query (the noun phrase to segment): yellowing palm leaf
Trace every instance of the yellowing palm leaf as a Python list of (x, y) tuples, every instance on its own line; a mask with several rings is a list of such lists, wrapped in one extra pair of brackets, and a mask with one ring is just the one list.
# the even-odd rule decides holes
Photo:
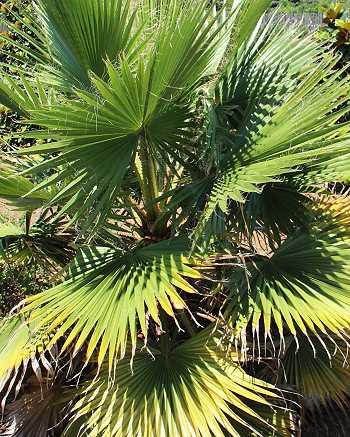
[(348, 337), (344, 331), (350, 327), (350, 290), (348, 278), (350, 247), (350, 237), (348, 229), (350, 218), (350, 206), (346, 199), (340, 199), (332, 204), (327, 202), (321, 207), (316, 207), (313, 213), (316, 217), (308, 230), (302, 230), (288, 237), (271, 257), (252, 263), (248, 268), (250, 273), (244, 272), (234, 277), (232, 281), (233, 286), (226, 314), (230, 318), (234, 313), (233, 320), (241, 316), (246, 317), (246, 324), (251, 320), (253, 331), (259, 332), (260, 320), (264, 323), (265, 336), (271, 335), (272, 320), (276, 325), (283, 341), (284, 332), (286, 328), (297, 338), (301, 333), (307, 336), (311, 333), (317, 335), (331, 333), (342, 338)]
[(6, 392), (2, 399), (2, 408), (4, 408), (6, 401), (11, 389), (15, 388), (15, 392), (17, 395), (29, 364), (39, 380), (43, 379), (42, 378), (40, 363), (51, 375), (52, 371), (52, 367), (43, 354), (45, 338), (41, 336), (38, 331), (35, 336), (33, 333), (35, 325), (27, 322), (21, 316), (12, 316), (1, 321), (0, 328), (0, 392)]
[(109, 373), (105, 369), (82, 393), (82, 398), (77, 403), (74, 409), (76, 420), (84, 416), (86, 436), (98, 436), (121, 437), (126, 435), (150, 437), (156, 435), (162, 437), (169, 436), (188, 437), (213, 435), (220, 437), (225, 435), (244, 436), (251, 432), (263, 437), (273, 431), (273, 416), (278, 416), (279, 425), (284, 424), (286, 432), (280, 431), (275, 435), (288, 435), (287, 427), (288, 421), (283, 422), (283, 413), (273, 411), (271, 401), (277, 403), (280, 399), (273, 387), (247, 375), (238, 364), (238, 357), (234, 354), (227, 355), (212, 338), (208, 338), (209, 331), (205, 331), (186, 341), (165, 355), (158, 351), (152, 351), (154, 355), (153, 359), (145, 352), (140, 352), (135, 355), (131, 373), (129, 360), (125, 358), (117, 363), (113, 383), (109, 379)]
[(67, 335), (62, 351), (74, 342), (74, 353), (78, 352), (86, 342), (88, 343), (86, 360), (90, 360), (97, 347), (99, 348), (98, 361), (100, 366), (108, 354), (111, 369), (118, 353), (124, 356), (128, 338), (130, 338), (135, 349), (139, 328), (147, 338), (147, 318), (146, 309), (152, 319), (159, 324), (159, 307), (169, 315), (175, 317), (173, 307), (186, 308), (185, 302), (177, 289), (190, 293), (195, 293), (195, 289), (183, 277), (200, 278), (200, 274), (190, 266), (190, 260), (184, 256), (184, 246), (181, 242), (167, 241), (132, 251), (126, 255), (111, 249), (86, 249), (76, 257), (76, 264), (72, 266), (70, 278), (65, 282), (49, 290), (27, 299), (28, 304), (22, 311), (29, 314), (30, 319), (36, 322), (39, 328), (44, 326), (47, 333), (55, 333), (50, 344)]
[(293, 386), (311, 402), (316, 405), (320, 403), (325, 405), (332, 400), (336, 401), (340, 407), (345, 407), (349, 390), (350, 376), (349, 364), (347, 360), (345, 344), (339, 344), (336, 348), (333, 339), (323, 338), (324, 345), (317, 341), (309, 342), (306, 338), (302, 338), (298, 346), (292, 338), (286, 345), (286, 351), (282, 359), (279, 375), (279, 382), (284, 383), (288, 382), (289, 385)]

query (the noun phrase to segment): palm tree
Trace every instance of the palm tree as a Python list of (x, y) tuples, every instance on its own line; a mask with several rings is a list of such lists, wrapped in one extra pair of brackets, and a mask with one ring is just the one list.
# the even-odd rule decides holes
[(338, 193), (336, 182), (346, 183), (350, 178), (350, 123), (342, 121), (349, 110), (350, 81), (334, 68), (339, 59), (298, 26), (285, 28), (275, 17), (262, 26), (262, 18), (271, 0), (242, 0), (211, 2), (204, 0), (34, 0), (32, 13), (24, 18), (12, 12), (17, 25), (6, 22), (9, 33), (2, 34), (3, 48), (12, 47), (13, 67), (3, 64), (0, 91), (1, 103), (19, 114), (31, 144), (2, 154), (0, 166), (0, 198), (26, 215), (26, 225), (19, 229), (4, 223), (0, 229), (0, 247), (4, 263), (44, 263), (52, 288), (25, 298), (0, 324), (0, 381), (3, 435), (26, 436), (198, 436), (297, 435), (309, 411), (343, 407), (347, 400), (349, 373), (347, 366), (348, 330), (350, 326), (350, 204), (347, 196)]

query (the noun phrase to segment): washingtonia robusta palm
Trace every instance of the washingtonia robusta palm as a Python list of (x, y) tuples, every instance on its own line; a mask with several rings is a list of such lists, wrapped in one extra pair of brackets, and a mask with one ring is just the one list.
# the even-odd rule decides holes
[(348, 394), (347, 346), (350, 321), (349, 244), (350, 205), (346, 197), (327, 190), (328, 184), (350, 180), (350, 126), (345, 117), (349, 110), (349, 80), (334, 68), (338, 59), (297, 26), (286, 28), (274, 18), (263, 26), (261, 19), (270, 6), (270, 0), (213, 2), (201, 0), (34, 0), (34, 14), (16, 26), (6, 23), (18, 40), (3, 33), (2, 40), (22, 51), (10, 73), (4, 64), (0, 88), (1, 102), (32, 127), (27, 135), (35, 144), (3, 155), (0, 167), (0, 198), (29, 216), (24, 230), (5, 223), (0, 229), (0, 248), (4, 262), (46, 262), (55, 267), (52, 288), (27, 298), (0, 325), (0, 378), (4, 429), (16, 436), (201, 436), (292, 435), (298, 431), (298, 408), (284, 401), (288, 395), (277, 388), (291, 387), (321, 406), (333, 399), (343, 406)]

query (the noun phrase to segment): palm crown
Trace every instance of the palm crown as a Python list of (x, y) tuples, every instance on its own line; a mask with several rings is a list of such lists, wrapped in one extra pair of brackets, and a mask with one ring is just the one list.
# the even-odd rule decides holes
[(5, 263), (45, 263), (54, 287), (29, 297), (0, 323), (0, 387), (3, 395), (4, 425), (18, 435), (156, 436), (291, 435), (298, 427), (294, 403), (285, 405), (286, 394), (275, 388), (286, 384), (323, 405), (332, 398), (341, 405), (345, 402), (349, 375), (346, 366), (347, 333), (350, 324), (349, 243), (350, 204), (346, 198), (328, 190), (330, 183), (348, 181), (350, 174), (350, 125), (347, 120), (350, 80), (334, 68), (338, 59), (297, 26), (286, 28), (274, 19), (262, 26), (261, 18), (270, 5), (270, 0), (238, 0), (210, 4), (204, 0), (34, 0), (34, 16), (18, 19), (22, 26), (6, 25), (19, 39), (2, 34), (3, 41), (22, 50), (24, 57), (17, 56), (11, 72), (4, 64), (0, 88), (1, 102), (32, 127), (26, 134), (33, 144), (2, 155), (0, 166), (0, 197), (27, 217), (25, 228), (7, 224), (0, 226), (0, 250)]

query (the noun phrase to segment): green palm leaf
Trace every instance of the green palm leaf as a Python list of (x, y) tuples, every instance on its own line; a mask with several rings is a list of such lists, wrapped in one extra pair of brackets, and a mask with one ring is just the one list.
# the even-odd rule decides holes
[(8, 236), (15, 236), (22, 235), (23, 231), (23, 229), (19, 226), (15, 224), (11, 223), (1, 224), (0, 227), (0, 238), (2, 238)]
[(147, 320), (146, 309), (152, 319), (160, 325), (159, 312), (161, 307), (170, 317), (175, 317), (173, 306), (177, 308), (186, 308), (186, 304), (180, 295), (178, 289), (190, 293), (196, 293), (195, 289), (183, 277), (200, 278), (200, 274), (189, 265), (190, 261), (184, 255), (185, 249), (182, 242), (169, 241), (137, 249), (127, 254), (111, 249), (96, 248), (83, 250), (77, 257), (71, 269), (71, 274), (69, 279), (56, 287), (27, 299), (28, 304), (23, 310), (40, 328), (45, 327), (47, 334), (54, 333), (50, 345), (67, 334), (68, 336), (62, 348), (63, 351), (74, 342), (74, 353), (78, 352), (86, 342), (88, 343), (86, 359), (90, 359), (99, 345), (98, 361), (100, 366), (108, 353), (111, 369), (118, 354), (124, 357), (127, 341), (130, 337), (135, 350), (138, 330), (147, 338)]
[[(346, 340), (347, 336), (345, 330), (349, 328), (349, 315), (350, 293), (348, 277), (349, 259), (349, 236), (347, 226), (349, 219), (349, 206), (347, 200), (339, 200), (333, 204), (326, 202), (324, 209), (316, 207), (314, 212), (316, 219), (307, 230), (300, 230), (286, 239), (270, 258), (262, 259), (248, 265), (248, 272), (237, 273), (232, 279), (232, 289), (226, 315), (234, 323), (239, 319), (242, 324), (237, 326), (238, 331), (247, 326), (251, 321), (253, 332), (258, 334), (261, 320), (264, 325), (265, 336), (271, 336), (272, 331), (276, 325), (283, 346), (284, 332), (287, 330), (297, 338), (301, 335), (308, 336), (312, 333), (319, 337), (320, 333), (327, 335), (331, 333)], [(331, 212), (325, 212), (328, 207)]]
[(30, 225), (30, 216), (26, 215), (26, 222), (27, 229), (21, 226), (10, 223), (0, 224), (0, 260), (9, 263), (20, 265), (27, 269), (34, 268), (41, 265), (46, 271), (46, 273), (55, 272), (70, 261), (74, 254), (73, 246), (73, 232), (62, 229), (63, 223), (53, 224), (49, 223), (49, 219), (41, 217), (34, 223)]
[(0, 391), (3, 393), (1, 407), (4, 408), (8, 396), (13, 388), (16, 395), (20, 389), (24, 377), (29, 366), (40, 381), (43, 377), (40, 365), (47, 370), (49, 374), (52, 374), (53, 368), (43, 354), (44, 348), (44, 337), (39, 334), (33, 335), (35, 325), (28, 323), (20, 316), (16, 315), (2, 320), (0, 324)]
[(0, 104), (11, 110), (15, 112), (22, 113), (24, 112), (21, 109), (21, 108), (16, 100), (12, 98), (11, 93), (11, 91), (9, 87), (1, 81), (0, 84)]
[(103, 76), (106, 71), (105, 60), (110, 59), (114, 61), (122, 54), (132, 57), (139, 42), (138, 32), (135, 28), (135, 12), (132, 12), (130, 1), (110, 0), (102, 0), (98, 2), (91, 0), (74, 0), (68, 4), (67, 1), (37, 0), (37, 9), (48, 43), (48, 48), (56, 69), (51, 72), (63, 83), (68, 83), (70, 87), (76, 86), (86, 88), (91, 86), (89, 73), (93, 72), (99, 76)]
[[(334, 344), (334, 340), (327, 338), (323, 338), (324, 345), (317, 341), (311, 341), (311, 344), (306, 338), (302, 338), (298, 346), (291, 338), (287, 341), (285, 353), (281, 361), (281, 366), (279, 374), (279, 382), (284, 383), (288, 380), (288, 384), (297, 388), (297, 390), (305, 396), (307, 404), (322, 405), (326, 406), (328, 402), (332, 400), (337, 402), (340, 407), (345, 407), (347, 402), (347, 396), (349, 392), (350, 373), (345, 344), (338, 346)], [(333, 351), (331, 356), (329, 351)]]
[[(12, 12), (14, 17), (27, 32), (21, 30), (9, 21), (5, 21), (5, 25), (17, 36), (16, 41), (1, 34), (0, 39), (18, 51), (25, 53), (28, 58), (35, 62), (35, 67), (42, 83), (46, 86), (54, 86), (65, 91), (71, 91), (73, 87), (84, 88), (89, 88), (91, 84), (89, 75), (91, 71), (102, 77), (106, 71), (105, 62), (108, 58), (115, 62), (122, 54), (132, 59), (136, 49), (141, 46), (139, 33), (142, 23), (136, 24), (135, 17), (136, 11), (131, 8), (131, 1), (109, 0), (102, 0), (97, 3), (92, 0), (74, 0), (68, 4), (63, 0), (58, 3), (51, 0), (36, 0), (34, 4), (38, 18), (34, 24), (28, 24), (32, 17), (25, 14), (26, 20)], [(18, 58), (19, 64), (16, 69), (31, 79), (27, 69), (26, 58)], [(27, 33), (34, 33), (34, 38)], [(8, 99), (11, 94), (5, 93)]]
[(76, 92), (78, 100), (55, 106), (43, 111), (31, 111), (31, 122), (48, 130), (31, 135), (40, 138), (54, 138), (56, 142), (24, 150), (20, 153), (59, 154), (32, 168), (30, 173), (38, 173), (50, 169), (60, 169), (58, 173), (36, 187), (34, 191), (69, 178), (71, 182), (60, 191), (51, 201), (55, 202), (71, 194), (60, 214), (74, 211), (72, 222), (80, 220), (88, 210), (92, 210), (85, 228), (95, 220), (99, 223), (103, 222), (126, 174), (134, 160), (136, 151), (142, 152), (144, 157), (159, 155), (169, 163), (169, 155), (177, 160), (181, 154), (188, 154), (192, 145), (189, 129), (193, 124), (188, 99), (201, 84), (202, 79), (211, 73), (219, 64), (228, 41), (227, 34), (223, 31), (227, 21), (207, 10), (205, 1), (185, 3), (172, 1), (163, 5), (166, 18), (159, 25), (149, 49), (134, 64), (125, 58), (117, 67), (107, 61), (108, 81), (93, 75), (93, 82), (103, 101), (96, 99), (95, 92)]
[(53, 91), (47, 92), (39, 81), (33, 82), (29, 82), (22, 73), (19, 73), (20, 80), (16, 81), (7, 74), (3, 73), (3, 77), (0, 82), (0, 103), (15, 112), (27, 118), (29, 117), (29, 110), (37, 109), (43, 106), (48, 106), (53, 99)]
[[(192, 205), (194, 215), (203, 207), (201, 200), (204, 194), (211, 191), (217, 179), (212, 175), (214, 171), (219, 174), (224, 172), (233, 156), (240, 157), (239, 145), (244, 137), (250, 138), (251, 133), (257, 131), (269, 119), (274, 107), (282, 103), (287, 93), (293, 91), (302, 77), (310, 70), (314, 68), (322, 54), (322, 49), (297, 26), (287, 30), (272, 18), (265, 28), (258, 25), (250, 39), (242, 44), (239, 49), (233, 52), (219, 80), (214, 86), (215, 102), (208, 98), (205, 103), (207, 114), (206, 136), (201, 153), (201, 160), (194, 162), (192, 166), (185, 164), (194, 180), (165, 194), (172, 198), (166, 207), (174, 212), (181, 206), (187, 215)], [(200, 224), (196, 236), (208, 235), (208, 239), (213, 233), (220, 233), (225, 227), (223, 223), (224, 215), (217, 209), (210, 219), (210, 211)], [(252, 7), (251, 15), (257, 13), (259, 8), (247, 1), (244, 8)], [(233, 193), (239, 188), (233, 183)], [(224, 192), (220, 191), (221, 196), (225, 196)]]
[(6, 223), (4, 224), (0, 224), (0, 259), (4, 258), (7, 260), (14, 257), (18, 260), (21, 260), (27, 256), (28, 256), (28, 253), (21, 243), (21, 237), (25, 236), (25, 231), (21, 226), (11, 223)]
[(312, 203), (311, 199), (298, 191), (295, 187), (287, 184), (267, 184), (263, 189), (261, 193), (253, 193), (245, 204), (242, 215), (239, 221), (239, 227), (242, 231), (242, 234), (252, 238), (253, 234), (258, 232), (262, 237), (266, 235), (272, 248), (281, 243), (281, 238), (294, 232), (299, 228), (307, 226), (309, 218), (309, 210), (308, 206)]
[(230, 56), (234, 55), (247, 41), (254, 31), (259, 21), (263, 15), (269, 8), (272, 2), (271, 0), (258, 0), (253, 3), (248, 0), (233, 0), (232, 5), (235, 17), (235, 27), (231, 38), (232, 40), (232, 45), (230, 49)]
[(350, 183), (350, 171), (349, 160), (350, 154), (346, 152), (342, 156), (342, 160), (337, 156), (330, 159), (326, 159), (322, 157), (308, 164), (298, 172), (290, 177), (291, 181), (300, 185), (306, 190), (313, 186), (327, 183), (331, 183), (335, 181), (343, 183)]
[[(223, 163), (213, 184), (211, 194), (196, 231), (197, 238), (201, 235), (212, 215), (219, 209), (226, 214), (229, 201), (244, 202), (247, 193), (261, 192), (263, 184), (275, 182), (283, 175), (296, 170), (300, 166), (316, 160), (321, 168), (326, 166), (334, 159), (348, 152), (349, 123), (336, 124), (343, 115), (348, 112), (348, 97), (344, 95), (344, 90), (348, 85), (347, 79), (339, 80), (337, 75), (333, 75), (333, 61), (321, 61), (297, 84), (288, 92), (288, 71), (284, 66), (274, 71), (267, 69), (268, 65), (262, 63), (248, 83), (254, 83), (247, 105), (241, 126), (238, 123), (238, 134), (231, 138), (225, 139), (227, 151)], [(287, 82), (281, 77), (287, 73)], [(338, 109), (344, 103), (345, 109)], [(271, 94), (272, 98), (266, 100)]]
[[(135, 355), (131, 373), (129, 360), (125, 358), (117, 363), (113, 383), (110, 382), (107, 369), (101, 371), (100, 375), (81, 392), (82, 398), (74, 407), (75, 419), (85, 417), (85, 433), (90, 436), (106, 435), (111, 436), (184, 436), (223, 436), (227, 434), (234, 436), (246, 436), (249, 432), (263, 437), (273, 430), (273, 413), (271, 401), (279, 402), (279, 398), (272, 386), (249, 376), (238, 365), (238, 357), (234, 354), (227, 355), (212, 339), (208, 339), (208, 331), (205, 331), (178, 346), (165, 355), (156, 350), (152, 351), (154, 358), (145, 352), (140, 352)], [(287, 435), (287, 419), (284, 423), (285, 431), (276, 432), (276, 435)], [(279, 424), (283, 424), (281, 412), (277, 412)]]
[(265, 368), (259, 376), (266, 380), (277, 382), (279, 386), (285, 386), (297, 390), (303, 397), (296, 400), (301, 406), (302, 434), (320, 436), (336, 435), (340, 437), (346, 437), (349, 424), (347, 412), (349, 399), (349, 382), (350, 374), (346, 344), (330, 337), (321, 336), (322, 343), (317, 338), (311, 337), (310, 341), (305, 337), (300, 338), (297, 344), (292, 337), (286, 337), (285, 351), (276, 361), (276, 368), (269, 366)]
[(50, 196), (49, 191), (42, 190), (38, 190), (34, 193), (28, 196), (27, 194), (35, 188), (35, 184), (28, 178), (20, 175), (18, 171), (14, 167), (13, 162), (10, 166), (2, 161), (0, 164), (0, 199), (4, 201), (15, 209), (23, 211), (32, 211), (43, 206)]
[[(259, 24), (250, 39), (243, 44), (239, 51), (232, 54), (219, 81), (215, 85), (215, 104), (210, 103), (208, 130), (209, 141), (207, 146), (210, 152), (224, 152), (230, 147), (238, 148), (233, 143), (232, 131), (237, 136), (236, 140), (241, 143), (243, 137), (249, 137), (250, 133), (257, 132), (269, 119), (275, 108), (279, 106), (290, 92), (294, 90), (300, 80), (310, 69), (314, 69), (318, 61), (322, 56), (322, 49), (308, 36), (304, 35), (302, 29), (296, 26), (286, 30), (272, 18), (264, 28)], [(224, 153), (221, 159), (226, 162), (228, 156)]]

